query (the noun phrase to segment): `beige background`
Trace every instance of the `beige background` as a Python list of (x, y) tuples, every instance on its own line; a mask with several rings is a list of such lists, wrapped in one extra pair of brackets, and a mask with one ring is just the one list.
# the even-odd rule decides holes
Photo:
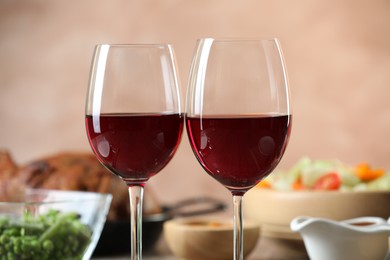
[[(84, 102), (93, 47), (97, 43), (142, 43), (165, 42), (173, 44), (177, 55), (183, 98), (185, 92), (188, 72), (196, 39), (202, 37), (247, 37), (276, 36), (281, 40), (290, 79), (294, 118), (291, 141), (280, 167), (288, 168), (304, 154), (316, 158), (337, 158), (350, 163), (368, 161), (379, 167), (390, 168), (390, 0), (306, 0), (302, 1), (228, 0), (140, 0), (24, 1), (0, 0), (0, 147), (9, 149), (17, 162), (22, 163), (56, 152), (66, 150), (89, 150), (84, 128)], [(203, 172), (190, 151), (186, 135), (184, 135), (179, 151), (171, 163), (162, 173), (151, 180), (149, 185), (157, 192), (162, 202), (169, 203), (184, 197), (191, 197), (205, 194), (229, 200), (228, 192)]]

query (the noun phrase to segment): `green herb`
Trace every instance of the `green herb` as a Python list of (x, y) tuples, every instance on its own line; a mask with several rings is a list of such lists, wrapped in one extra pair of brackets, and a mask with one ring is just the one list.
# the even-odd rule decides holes
[(58, 260), (65, 259), (81, 259), (86, 248), (90, 242), (91, 232), (90, 227), (81, 223), (80, 218), (76, 213), (64, 213), (54, 210), (49, 210), (48, 212), (37, 217), (33, 217), (27, 212), (22, 220), (14, 220), (8, 217), (0, 217), (0, 260), (22, 260), (27, 259), (36, 260), (54, 259)]

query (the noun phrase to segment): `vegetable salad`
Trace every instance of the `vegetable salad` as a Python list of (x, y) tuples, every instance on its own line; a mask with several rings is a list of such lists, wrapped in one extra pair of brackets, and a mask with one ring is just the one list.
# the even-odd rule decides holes
[(81, 259), (87, 246), (89, 245), (92, 231), (88, 226), (81, 223), (77, 213), (64, 213), (54, 210), (49, 210), (48, 212), (37, 217), (33, 217), (29, 213), (25, 213), (24, 219), (16, 220), (6, 216), (0, 216), (0, 260), (7, 259), (5, 260), (34, 259), (40, 260), (51, 259)]
[(361, 163), (355, 166), (348, 165), (337, 160), (312, 160), (308, 157), (304, 157), (291, 168), (287, 171), (282, 171), (273, 173), (259, 183), (256, 187), (265, 188), (270, 188), (276, 190), (330, 190), (367, 191), (390, 190), (390, 173), (382, 169), (373, 167), (367, 163)]

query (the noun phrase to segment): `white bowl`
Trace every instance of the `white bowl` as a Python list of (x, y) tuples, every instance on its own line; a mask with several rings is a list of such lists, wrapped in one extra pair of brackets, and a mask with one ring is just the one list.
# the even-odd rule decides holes
[(343, 260), (347, 259), (362, 260), (385, 259), (388, 249), (388, 238), (390, 235), (390, 226), (384, 219), (376, 217), (363, 217), (351, 219), (343, 221), (335, 221), (323, 218), (297, 217), (291, 223), (291, 230), (299, 232), (302, 236), (311, 260)]

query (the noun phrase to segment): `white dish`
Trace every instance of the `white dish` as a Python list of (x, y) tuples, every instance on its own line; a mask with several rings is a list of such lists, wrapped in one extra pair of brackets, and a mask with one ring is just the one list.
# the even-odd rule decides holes
[(301, 217), (297, 217), (291, 223), (291, 229), (301, 234), (303, 238), (305, 245), (311, 260), (344, 260), (348, 259), (363, 260), (385, 259), (388, 249), (388, 238), (390, 234), (390, 225), (384, 219), (376, 217), (363, 217), (351, 219), (343, 221), (335, 221), (323, 218)]

